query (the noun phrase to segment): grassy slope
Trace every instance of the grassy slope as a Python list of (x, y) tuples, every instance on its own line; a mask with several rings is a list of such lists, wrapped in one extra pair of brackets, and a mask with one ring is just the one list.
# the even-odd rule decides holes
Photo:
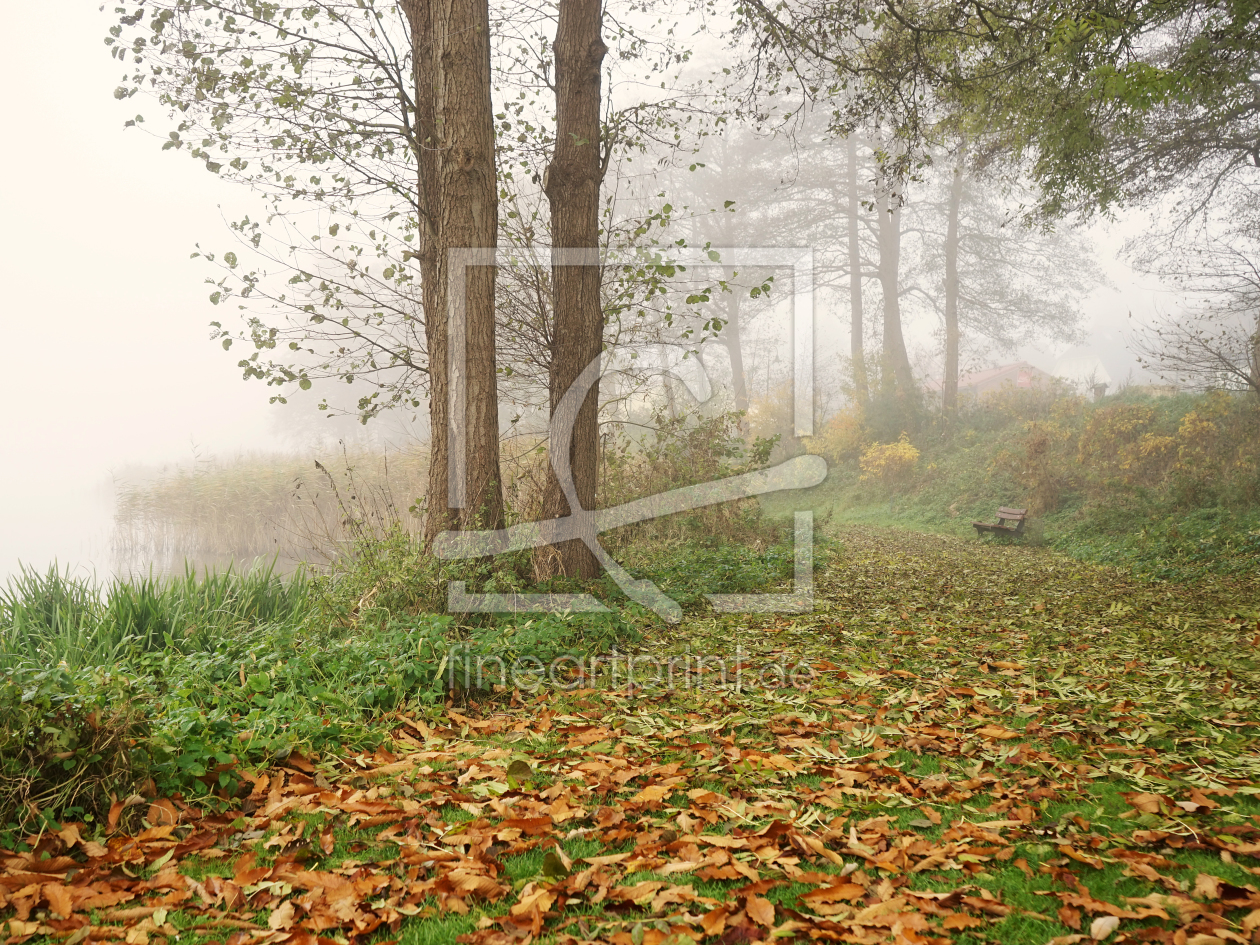
[[(1065, 491), (1053, 512), (1031, 518), (1023, 542), (1035, 546), (1044, 544), (1083, 561), (1120, 566), (1146, 577), (1193, 581), (1203, 575), (1260, 575), (1260, 507), (1211, 499), (1203, 508), (1173, 500), (1167, 490), (1144, 490), (1111, 483), (1103, 495), (1081, 488)], [(1002, 449), (1017, 449), (1023, 423), (976, 411), (951, 438), (925, 432), (919, 439), (922, 453), (917, 470), (906, 486), (890, 490), (862, 480), (855, 460), (831, 461), (827, 481), (812, 490), (769, 497), (764, 506), (772, 515), (785, 516), (792, 510), (808, 508), (836, 523), (865, 523), (958, 537), (976, 537), (971, 521), (995, 521), (998, 506), (1029, 507), (1030, 491), (993, 460)], [(1202, 400), (1186, 395), (1164, 401), (1140, 401), (1157, 407), (1162, 422), (1175, 432), (1176, 419)], [(1090, 472), (1076, 464), (1074, 447), (1065, 461), (1069, 472), (1087, 480)]]

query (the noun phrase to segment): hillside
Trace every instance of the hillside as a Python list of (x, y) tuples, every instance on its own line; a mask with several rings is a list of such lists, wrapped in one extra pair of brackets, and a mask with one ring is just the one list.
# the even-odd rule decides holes
[[(807, 495), (810, 506), (839, 522), (867, 522), (951, 535), (974, 535), (972, 520), (992, 521), (999, 505), (1028, 508), (1031, 516), (1024, 543), (1048, 545), (1083, 560), (1120, 565), (1150, 577), (1184, 580), (1207, 574), (1242, 575), (1260, 573), (1260, 406), (1254, 398), (1217, 392), (1159, 397), (1134, 389), (1092, 403), (1080, 397), (1007, 390), (970, 405), (953, 423), (928, 410), (901, 421), (851, 410), (837, 415), (808, 444), (809, 450), (826, 456), (831, 466), (827, 481)], [(791, 499), (777, 496), (770, 509), (784, 511)]]

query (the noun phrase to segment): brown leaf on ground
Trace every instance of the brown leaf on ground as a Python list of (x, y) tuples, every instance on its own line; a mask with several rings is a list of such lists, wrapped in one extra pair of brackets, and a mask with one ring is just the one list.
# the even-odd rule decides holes
[(746, 899), (746, 912), (753, 921), (768, 928), (773, 925), (775, 914), (775, 907), (770, 901), (762, 897), (752, 895)]

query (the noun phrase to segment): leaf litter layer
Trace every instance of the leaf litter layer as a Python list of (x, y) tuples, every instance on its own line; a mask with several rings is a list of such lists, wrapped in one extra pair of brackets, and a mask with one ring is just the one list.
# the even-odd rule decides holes
[[(135, 945), (226, 939), (233, 945), (454, 941), (480, 943), (613, 941), (619, 945), (784, 940), (877, 943), (1155, 941), (1192, 945), (1260, 941), (1260, 825), (1256, 647), (1260, 640), (1256, 587), (1237, 582), (1190, 587), (1145, 583), (1044, 552), (886, 530), (851, 528), (818, 576), (819, 607), (810, 615), (691, 619), (644, 645), (630, 684), (624, 662), (583, 669), (576, 690), (505, 694), (500, 701), (394, 718), (392, 750), (318, 763), (295, 754), (284, 767), (252, 774), (250, 794), (218, 812), (166, 798), (119, 801), (103, 831), (71, 824), (0, 855), (0, 919), (6, 942), (116, 940)], [(128, 802), (147, 810), (142, 832), (120, 831)]]

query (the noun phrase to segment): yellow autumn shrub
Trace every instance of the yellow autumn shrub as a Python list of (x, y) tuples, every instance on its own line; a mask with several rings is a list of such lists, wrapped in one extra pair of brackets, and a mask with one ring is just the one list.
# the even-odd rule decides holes
[(1177, 439), (1152, 429), (1157, 423), (1156, 411), (1147, 404), (1121, 404), (1096, 410), (1087, 421), (1079, 437), (1077, 453), (1079, 463), (1103, 480), (1118, 480), (1124, 483), (1152, 487), (1162, 482), (1177, 454)]
[(859, 461), (862, 481), (875, 481), (887, 487), (895, 487), (907, 483), (916, 468), (921, 452), (909, 442), (907, 434), (903, 433), (897, 442), (884, 444), (878, 443), (873, 444), (863, 451)]
[(809, 453), (823, 456), (829, 460), (835, 462), (860, 456), (869, 438), (860, 409), (857, 405), (850, 405), (831, 418), (818, 435), (805, 439), (805, 446)]

